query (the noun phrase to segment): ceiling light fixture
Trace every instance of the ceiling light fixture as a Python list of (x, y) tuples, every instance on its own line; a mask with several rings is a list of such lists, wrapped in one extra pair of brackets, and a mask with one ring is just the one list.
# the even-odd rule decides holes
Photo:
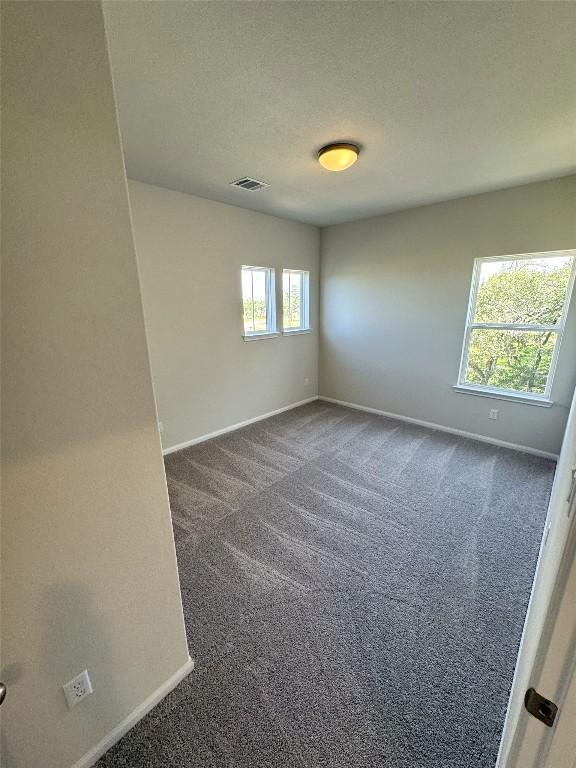
[(349, 143), (332, 143), (321, 148), (318, 152), (318, 160), (323, 167), (330, 171), (341, 171), (350, 167), (357, 161), (360, 149), (357, 145)]

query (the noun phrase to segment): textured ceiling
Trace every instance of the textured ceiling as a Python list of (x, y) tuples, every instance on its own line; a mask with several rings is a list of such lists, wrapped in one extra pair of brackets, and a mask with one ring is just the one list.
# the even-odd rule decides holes
[[(576, 2), (339, 2), (335, 1), (249, 2), (114, 1), (104, 4), (128, 173), (133, 179), (318, 225), (324, 225), (576, 172)], [(357, 165), (343, 173), (328, 173), (316, 162), (315, 151), (332, 140), (354, 140), (364, 147)], [(247, 174), (270, 183), (269, 189), (251, 192), (229, 187), (229, 182)]]

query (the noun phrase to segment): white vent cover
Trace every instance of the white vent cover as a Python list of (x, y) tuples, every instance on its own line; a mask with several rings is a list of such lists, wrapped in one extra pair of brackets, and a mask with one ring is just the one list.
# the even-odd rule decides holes
[(244, 177), (230, 183), (231, 186), (238, 187), (247, 190), (252, 191), (256, 191), (265, 188), (269, 187), (270, 185), (262, 181), (258, 180), (248, 177)]

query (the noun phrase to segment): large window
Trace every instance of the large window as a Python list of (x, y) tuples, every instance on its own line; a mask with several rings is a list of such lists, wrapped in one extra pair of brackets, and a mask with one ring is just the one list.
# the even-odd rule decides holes
[(283, 329), (284, 333), (304, 332), (310, 329), (309, 320), (309, 272), (301, 270), (283, 269)]
[(276, 335), (275, 279), (275, 272), (273, 268), (250, 266), (242, 266), (242, 273), (244, 338), (255, 338)]
[(550, 399), (553, 376), (574, 279), (574, 250), (514, 256), (476, 259), (474, 269), (458, 388), (486, 394), (490, 393), (544, 402)]

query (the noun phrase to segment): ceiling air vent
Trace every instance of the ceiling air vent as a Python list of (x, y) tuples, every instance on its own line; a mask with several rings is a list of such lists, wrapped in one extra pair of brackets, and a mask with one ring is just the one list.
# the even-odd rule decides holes
[(256, 191), (265, 188), (269, 187), (270, 185), (262, 181), (257, 180), (249, 177), (244, 177), (230, 183), (231, 186), (238, 187), (247, 190), (252, 191)]

